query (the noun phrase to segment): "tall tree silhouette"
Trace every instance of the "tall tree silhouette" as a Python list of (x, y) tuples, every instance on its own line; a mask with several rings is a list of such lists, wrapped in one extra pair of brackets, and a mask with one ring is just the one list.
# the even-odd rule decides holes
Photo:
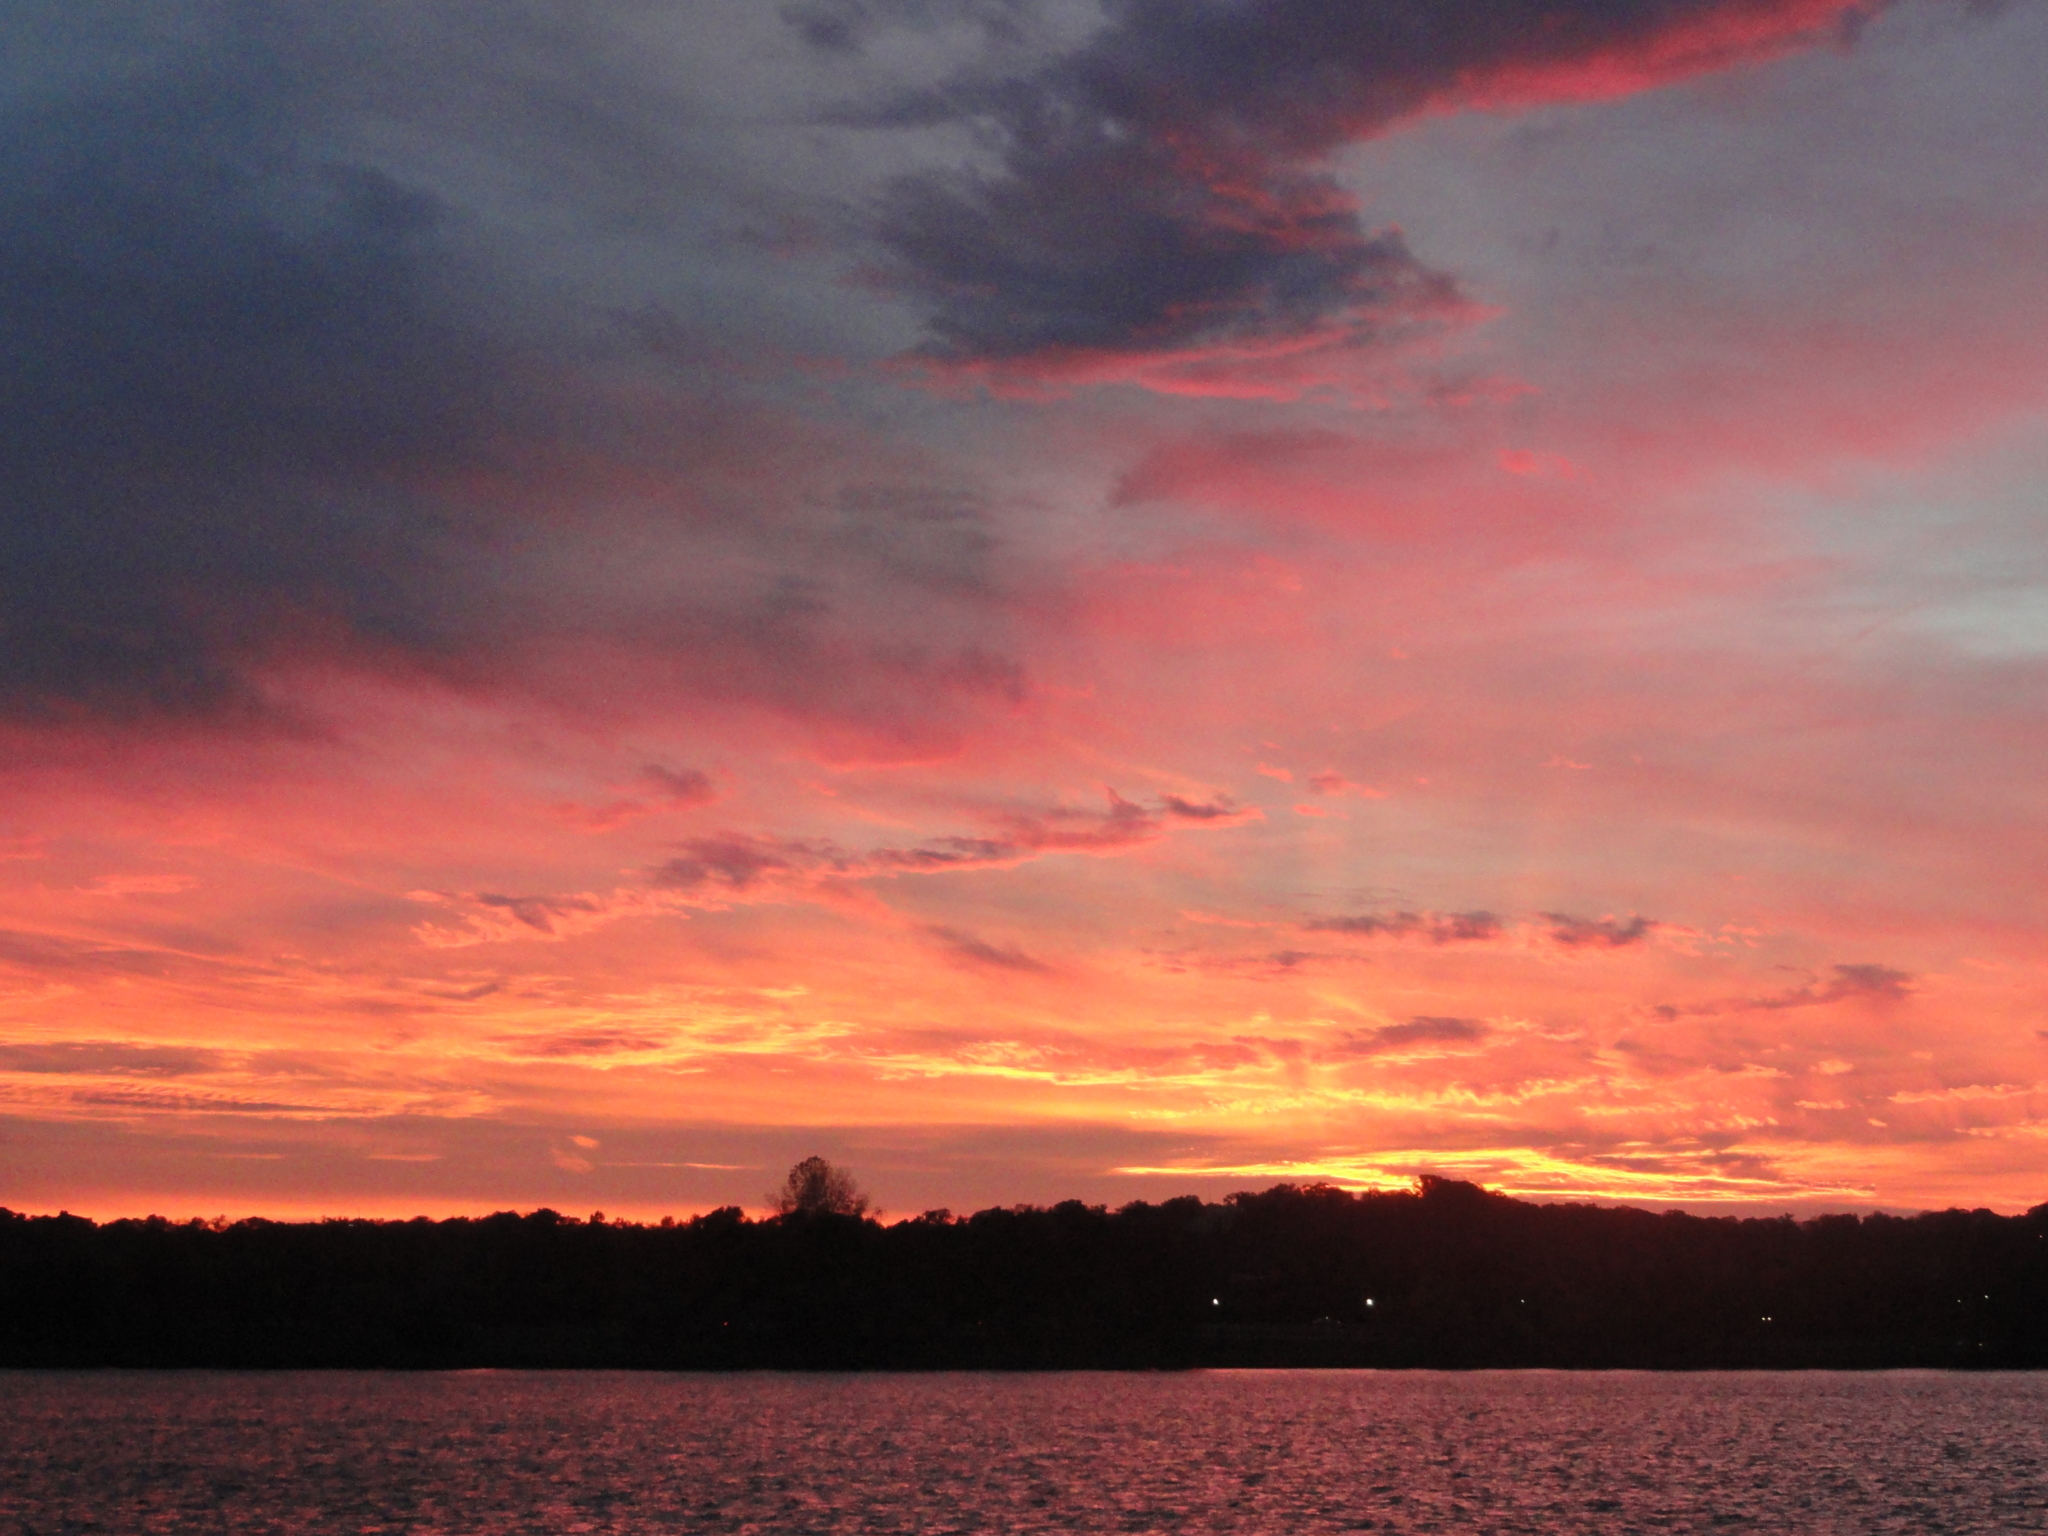
[(820, 1156), (811, 1156), (795, 1164), (789, 1171), (782, 1190), (770, 1192), (769, 1200), (779, 1214), (864, 1216), (870, 1209), (870, 1198), (858, 1187), (850, 1170), (838, 1167)]

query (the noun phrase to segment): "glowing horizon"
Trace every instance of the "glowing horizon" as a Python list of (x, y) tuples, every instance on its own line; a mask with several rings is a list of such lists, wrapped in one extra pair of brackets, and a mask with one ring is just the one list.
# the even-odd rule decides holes
[(643, 1217), (748, 1206), (810, 1152), (850, 1165), (885, 1210), (1218, 1194), (1284, 1179), (1377, 1188), (1435, 1171), (1526, 1197), (1747, 1210), (2027, 1208), (2048, 1199), (2047, 554), (2048, 303), (2038, 279), (2048, 222), (2048, 15), (1935, 0), (1689, 0), (1660, 8), (1429, 0), (1417, 29), (1328, 0), (557, 8), (343, 6), (258, 29), (197, 0), (154, 18), (110, 2), (14, 19), (0, 297), (19, 343), (0, 420), (0, 1206), (105, 1215), (445, 1215), (542, 1206)]

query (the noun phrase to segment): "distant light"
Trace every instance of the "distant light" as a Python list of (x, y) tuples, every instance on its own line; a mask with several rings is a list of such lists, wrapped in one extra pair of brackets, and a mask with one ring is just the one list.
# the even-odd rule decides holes
[(1212, 1301), (1212, 1306), (1220, 1306), (1220, 1298), (1214, 1298)]
[(1374, 1299), (1368, 1296), (1364, 1301), (1364, 1305), (1369, 1308), (1375, 1305)]

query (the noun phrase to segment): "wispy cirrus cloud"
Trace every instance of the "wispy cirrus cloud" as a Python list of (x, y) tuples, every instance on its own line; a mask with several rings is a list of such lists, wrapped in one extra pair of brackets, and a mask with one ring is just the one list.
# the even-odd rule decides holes
[(507, 1036), (493, 1042), (497, 1049), (514, 1058), (541, 1060), (588, 1060), (607, 1061), (621, 1058), (660, 1057), (677, 1043), (674, 1033), (642, 1028), (611, 1027), (562, 1030), (538, 1034)]
[(1040, 810), (995, 812), (983, 834), (945, 834), (907, 845), (850, 850), (828, 840), (778, 839), (735, 833), (685, 840), (681, 853), (653, 871), (651, 882), (664, 890), (743, 892), (772, 881), (799, 878), (857, 879), (1009, 867), (1047, 855), (1067, 853), (1112, 855), (1157, 841), (1176, 827), (1224, 828), (1257, 819), (1260, 813), (1221, 796), (1201, 802), (1170, 793), (1149, 807), (1109, 791), (1107, 808), (1099, 811), (1063, 805)]
[[(1260, 813), (1221, 795), (1202, 800), (1169, 793), (1148, 806), (1109, 791), (1101, 811), (1061, 804), (1033, 810), (1003, 809), (988, 813), (986, 830), (977, 834), (942, 834), (911, 844), (852, 849), (830, 838), (796, 838), (729, 830), (680, 840), (673, 855), (645, 871), (641, 882), (600, 893), (413, 892), (410, 899), (444, 913), (414, 927), (415, 936), (435, 949), (517, 940), (568, 939), (623, 919), (744, 903), (819, 899), (838, 887), (865, 881), (1012, 868), (1054, 854), (1113, 856), (1157, 842), (1176, 830), (1219, 830), (1257, 819)], [(934, 930), (958, 956), (1024, 970), (1039, 963), (939, 924)]]

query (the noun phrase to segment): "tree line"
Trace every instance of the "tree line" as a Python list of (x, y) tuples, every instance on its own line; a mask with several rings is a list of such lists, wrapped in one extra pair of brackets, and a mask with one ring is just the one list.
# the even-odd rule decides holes
[(1256, 1366), (1768, 1368), (1772, 1367), (2048, 1367), (2048, 1204), (2013, 1218), (1982, 1211), (1755, 1220), (1517, 1201), (1464, 1182), (1426, 1177), (1412, 1190), (1359, 1193), (1286, 1184), (1209, 1203), (1192, 1197), (1106, 1209), (1075, 1202), (878, 1222), (842, 1170), (798, 1164), (769, 1219), (751, 1220), (736, 1206), (659, 1226), (538, 1212), (446, 1220), (205, 1223), (0, 1214), (0, 1365), (19, 1367), (571, 1367), (865, 1369)]

